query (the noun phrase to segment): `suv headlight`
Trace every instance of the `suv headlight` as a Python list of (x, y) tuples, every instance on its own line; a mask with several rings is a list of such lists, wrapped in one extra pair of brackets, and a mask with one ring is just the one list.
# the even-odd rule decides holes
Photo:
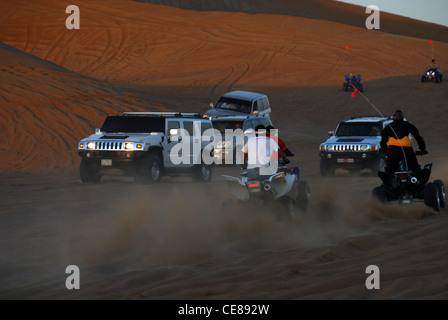
[(370, 145), (361, 145), (360, 148), (360, 150), (364, 152), (366, 151), (370, 151), (371, 147)]
[(133, 142), (125, 142), (124, 145), (124, 149), (127, 150), (133, 150)]
[(91, 141), (87, 143), (86, 146), (87, 149), (94, 149), (95, 147), (95, 142)]
[(326, 145), (325, 148), (326, 151), (332, 151), (333, 150), (333, 146), (331, 145)]
[(217, 143), (216, 148), (226, 148), (230, 147), (231, 143), (230, 141), (221, 141)]

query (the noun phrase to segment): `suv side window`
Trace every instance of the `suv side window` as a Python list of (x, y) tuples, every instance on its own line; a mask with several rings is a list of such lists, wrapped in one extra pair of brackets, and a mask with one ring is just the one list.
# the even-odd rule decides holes
[(265, 126), (265, 127), (270, 126), (272, 125), (271, 121), (267, 118), (261, 118), (261, 124)]
[(180, 128), (180, 124), (179, 121), (168, 121), (167, 128), (167, 132), (168, 136), (170, 134), (170, 130), (173, 129), (178, 129)]
[(261, 111), (261, 109), (258, 104), (260, 102), (258, 101), (254, 101), (253, 106), (253, 110), (251, 111)]
[(244, 131), (250, 128), (253, 128), (253, 124), (251, 120), (247, 120), (244, 122), (243, 131)]
[(266, 109), (266, 105), (263, 98), (262, 98), (258, 100), (259, 110), (262, 111)]
[(194, 132), (193, 131), (193, 121), (183, 121), (184, 130), (187, 132), (189, 136), (193, 136)]
[(260, 120), (258, 119), (253, 119), (252, 122), (252, 126), (253, 124), (252, 128), (255, 129), (255, 127), (256, 127), (261, 124)]
[(212, 125), (210, 123), (203, 121), (200, 122), (201, 128), (200, 126), (201, 130), (201, 136), (203, 136), (205, 131), (210, 130), (208, 129), (212, 129)]

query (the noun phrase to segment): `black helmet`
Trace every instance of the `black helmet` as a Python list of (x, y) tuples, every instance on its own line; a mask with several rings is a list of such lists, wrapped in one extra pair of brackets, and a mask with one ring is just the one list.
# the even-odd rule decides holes
[(401, 121), (404, 120), (404, 115), (402, 111), (401, 110), (397, 110), (397, 112), (396, 110), (393, 116), (393, 120), (397, 121)]
[(259, 133), (266, 134), (266, 128), (265, 126), (260, 124), (261, 125), (257, 125), (255, 128), (255, 131), (256, 135), (261, 134)]

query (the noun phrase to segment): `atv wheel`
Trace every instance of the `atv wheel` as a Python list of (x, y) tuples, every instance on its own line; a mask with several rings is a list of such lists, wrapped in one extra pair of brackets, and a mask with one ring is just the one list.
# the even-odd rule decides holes
[(438, 179), (434, 181), (434, 185), (436, 185), (438, 192), (440, 204), (440, 208), (445, 208), (446, 202), (446, 197), (445, 190), (444, 186), (443, 181)]
[(426, 81), (426, 76), (422, 76), (421, 79), (421, 81), (422, 83)]
[(311, 195), (308, 183), (307, 181), (299, 181), (298, 186), (298, 194), (296, 200), (296, 207), (305, 212), (308, 209), (310, 201)]
[(160, 156), (155, 153), (151, 153), (146, 156), (141, 160), (139, 170), (138, 179), (140, 183), (147, 184), (157, 183), (161, 180), (163, 168), (162, 163)]
[(80, 168), (80, 177), (82, 182), (85, 183), (99, 183), (101, 179), (101, 176), (98, 171), (98, 166), (94, 164), (94, 163), (83, 158), (81, 159)]
[(359, 83), (358, 86), (358, 90), (362, 93), (364, 89), (363, 88), (363, 84)]
[(343, 89), (344, 91), (348, 91), (349, 89), (349, 84), (348, 83), (344, 83), (343, 85)]
[(386, 204), (387, 199), (385, 187), (382, 185), (378, 187), (377, 187), (372, 190), (372, 198), (379, 201), (384, 204), (385, 202)]
[(211, 180), (212, 176), (212, 167), (213, 166), (202, 163), (195, 168), (193, 174), (193, 179), (194, 181), (207, 182)]
[(429, 183), (425, 185), (424, 192), (424, 204), (434, 209), (435, 211), (439, 212), (440, 210), (440, 201), (439, 194), (437, 188), (437, 186), (433, 183)]
[(275, 213), (278, 221), (292, 221), (294, 218), (296, 213), (295, 212), (295, 204), (293, 199), (288, 196), (283, 196), (277, 200), (280, 204), (280, 210), (279, 210)]
[(321, 158), (320, 163), (320, 172), (322, 177), (334, 176), (335, 172), (335, 167), (333, 166), (325, 160), (326, 159)]

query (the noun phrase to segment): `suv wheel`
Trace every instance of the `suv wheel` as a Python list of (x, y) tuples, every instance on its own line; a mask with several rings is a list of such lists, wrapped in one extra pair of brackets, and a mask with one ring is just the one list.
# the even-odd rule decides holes
[(194, 181), (198, 181), (207, 182), (211, 180), (212, 176), (212, 166), (203, 163), (195, 167), (193, 174), (193, 179)]
[(321, 158), (320, 163), (320, 172), (322, 177), (324, 177), (333, 176), (335, 172), (335, 167), (333, 166), (325, 160), (326, 159)]
[(384, 169), (386, 166), (386, 160), (384, 156), (380, 156), (374, 163), (371, 167), (372, 174), (373, 176), (377, 176), (378, 175), (378, 171), (384, 171)]
[(83, 183), (99, 183), (101, 179), (101, 176), (98, 171), (99, 171), (97, 166), (92, 162), (87, 160), (84, 158), (81, 159), (80, 168), (80, 177)]
[(139, 176), (139, 182), (146, 184), (154, 183), (158, 183), (161, 179), (163, 170), (162, 163), (160, 156), (154, 153), (150, 153), (143, 158), (140, 163), (138, 178)]

